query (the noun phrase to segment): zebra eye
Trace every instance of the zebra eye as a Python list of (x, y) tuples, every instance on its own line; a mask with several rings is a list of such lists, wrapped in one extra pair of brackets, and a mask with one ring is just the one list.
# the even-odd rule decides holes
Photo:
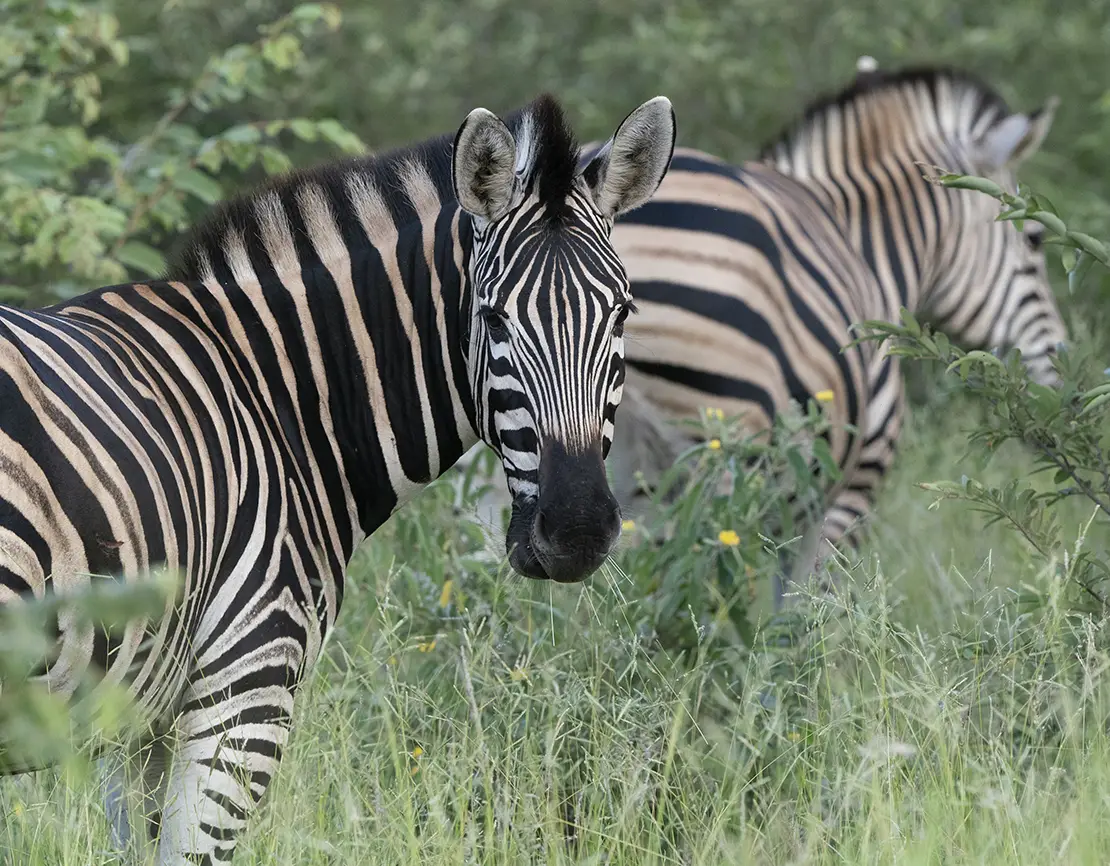
[(1043, 245), (1044, 235), (1044, 231), (1036, 231), (1028, 234), (1027, 237), (1027, 241), (1031, 249), (1035, 252), (1040, 251)]
[(613, 329), (613, 336), (623, 336), (625, 323), (630, 313), (635, 311), (635, 305), (630, 302), (621, 307), (616, 318)]
[(480, 309), (480, 314), (491, 337), (496, 340), (503, 339), (507, 334), (507, 327), (504, 313), (491, 307), (484, 307)]

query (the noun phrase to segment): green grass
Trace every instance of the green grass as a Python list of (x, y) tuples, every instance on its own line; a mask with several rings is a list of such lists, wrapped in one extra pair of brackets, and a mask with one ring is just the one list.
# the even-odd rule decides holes
[[(755, 651), (705, 644), (685, 663), (654, 650), (642, 629), (636, 591), (651, 575), (623, 575), (613, 566), (581, 588), (537, 585), (487, 571), (474, 554), (482, 546), (477, 528), (454, 516), (449, 488), (442, 484), (393, 519), (356, 558), (339, 630), (300, 703), (297, 727), (283, 767), (235, 862), (327, 864), (544, 864), (1103, 863), (1110, 846), (1110, 744), (1104, 723), (1110, 700), (1101, 678), (1107, 662), (1099, 629), (1078, 630), (1055, 600), (1061, 589), (1003, 527), (988, 528), (957, 504), (935, 509), (914, 482), (970, 474), (986, 479), (1027, 472), (1031, 462), (1016, 448), (984, 467), (962, 458), (966, 407), (912, 420), (863, 560), (850, 568), (860, 596), (854, 611), (794, 644), (770, 638)], [(0, 860), (15, 864), (81, 864), (111, 862), (102, 807), (92, 776), (48, 772), (0, 782)], [(1028, 583), (1051, 598), (1036, 615), (1019, 612), (1014, 591)], [(1077, 507), (1064, 518), (1075, 534), (1087, 515)], [(453, 580), (448, 608), (439, 606), (446, 579)]]

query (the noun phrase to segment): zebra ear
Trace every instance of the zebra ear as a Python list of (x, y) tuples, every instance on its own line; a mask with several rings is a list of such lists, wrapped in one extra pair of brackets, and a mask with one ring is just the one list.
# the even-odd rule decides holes
[(1015, 114), (1007, 116), (985, 133), (977, 144), (980, 160), (989, 171), (1004, 168), (1014, 168), (1038, 150), (1051, 127), (1059, 101), (1057, 97), (1051, 97), (1041, 109), (1029, 115)]
[(467, 117), (459, 129), (454, 142), (452, 168), (452, 178), (456, 197), (461, 207), (473, 216), (492, 222), (504, 215), (510, 209), (515, 188), (514, 165), (517, 145), (509, 128), (498, 116), (483, 108), (475, 108)]
[(643, 204), (651, 198), (667, 173), (675, 145), (676, 123), (672, 105), (666, 97), (659, 96), (641, 105), (622, 122), (614, 135), (599, 151), (583, 170), (583, 176), (602, 215), (612, 219)]

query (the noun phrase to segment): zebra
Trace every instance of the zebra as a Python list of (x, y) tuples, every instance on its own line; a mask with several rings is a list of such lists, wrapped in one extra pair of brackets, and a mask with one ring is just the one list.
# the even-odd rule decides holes
[[(670, 100), (658, 96), (633, 111), (585, 164), (560, 102), (546, 93), (504, 119), (481, 107), (470, 112), (456, 132), (388, 153), (291, 173), (217, 208), (184, 239), (163, 280), (106, 287), (43, 310), (0, 309), (0, 601), (69, 592), (100, 575), (140, 582), (159, 562), (183, 574), (181, 590), (162, 616), (103, 635), (59, 617), (56, 649), (40, 678), (53, 691), (69, 697), (86, 671), (100, 678), (89, 699), (108, 684), (125, 684), (142, 731), (131, 757), (146, 764), (140, 781), (160, 866), (226, 862), (276, 771), (290, 730), (295, 694), (317, 660), (342, 604), (345, 567), (360, 542), (481, 438), (499, 454), (514, 506), (505, 541), (510, 565), (524, 577), (567, 583), (584, 580), (600, 566), (621, 532), (620, 512), (603, 472), (623, 383), (623, 326), (631, 306), (627, 277), (609, 237), (616, 218), (649, 200), (669, 168), (677, 130)], [(133, 843), (120, 766), (107, 784), (108, 811), (117, 847)]]
[(628, 270), (638, 311), (626, 328), (627, 376), (622, 413), (609, 466), (614, 491), (627, 515), (645, 508), (644, 490), (634, 476), (642, 471), (648, 488), (693, 440), (661, 422), (697, 417), (705, 407), (719, 408), (758, 434), (791, 404), (822, 395), (833, 424), (828, 443), (843, 475), (828, 491), (822, 518), (812, 522), (799, 547), (784, 560), (774, 595), (781, 608), (787, 587), (818, 567), (834, 546), (855, 549), (903, 425), (904, 392), (897, 359), (869, 344), (844, 349), (855, 337), (849, 326), (864, 320), (898, 321), (903, 306), (968, 347), (1018, 347), (1033, 381), (1050, 386), (1059, 382), (1052, 356), (1068, 336), (1046, 274), (1042, 226), (1026, 221), (1022, 231), (996, 219), (996, 204), (986, 195), (930, 185), (918, 163), (986, 176), (1012, 189), (1016, 168), (1038, 149), (1051, 127), (1057, 100), (1031, 113), (1012, 112), (994, 89), (966, 71), (932, 66), (880, 72), (871, 58), (862, 58), (855, 79), (841, 91), (818, 98), (753, 160), (738, 167), (698, 149), (677, 148), (668, 176), (650, 203), (618, 221), (612, 239)]

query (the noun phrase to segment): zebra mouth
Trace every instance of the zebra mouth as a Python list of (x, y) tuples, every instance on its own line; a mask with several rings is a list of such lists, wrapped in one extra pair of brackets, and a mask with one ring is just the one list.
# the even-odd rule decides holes
[(551, 578), (540, 561), (532, 535), (532, 530), (538, 511), (537, 499), (514, 501), (510, 520), (506, 535), (506, 544), (510, 565), (519, 575), (538, 580), (547, 580)]
[(514, 501), (506, 541), (510, 564), (516, 572), (528, 578), (566, 583), (581, 582), (593, 574), (605, 560), (620, 534), (619, 510), (612, 520), (598, 519), (583, 513), (582, 520), (569, 527), (552, 527), (546, 523), (535, 499)]

